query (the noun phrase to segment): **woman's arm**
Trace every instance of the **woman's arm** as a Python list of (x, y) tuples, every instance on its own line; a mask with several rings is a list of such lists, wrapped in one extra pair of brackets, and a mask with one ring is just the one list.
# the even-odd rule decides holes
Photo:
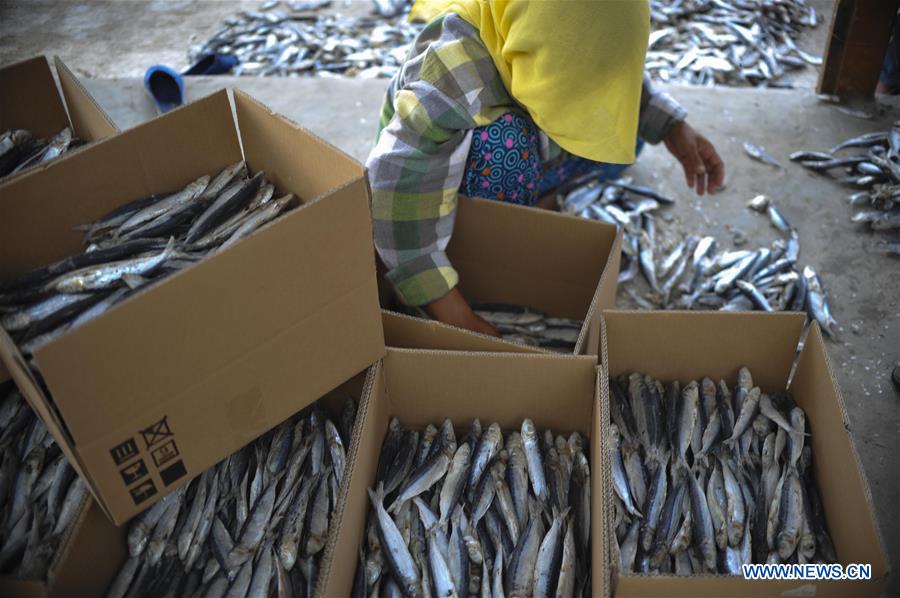
[(505, 92), (489, 56), (469, 25), (455, 17), (448, 17), (432, 31), (435, 39), (424, 45), (421, 36), (417, 43), (419, 54), (408, 60), (391, 102), (393, 111), (366, 163), (371, 190), (376, 248), (388, 269), (387, 276), (402, 300), (409, 305), (426, 306), (432, 316), (445, 322), (491, 333), (492, 329), (475, 316), (458, 291), (451, 294), (459, 279), (445, 252), (454, 226), (458, 190), (464, 173), (472, 129), (491, 121), (499, 107), (507, 102), (498, 90)]
[(688, 187), (694, 188), (698, 195), (717, 192), (722, 186), (724, 179), (724, 164), (712, 143), (704, 136), (695, 130), (686, 122), (687, 114), (686, 110), (668, 94), (655, 88), (645, 73), (642, 94), (639, 122), (639, 136), (649, 142), (654, 144), (664, 141), (667, 149), (681, 164), (684, 170)]

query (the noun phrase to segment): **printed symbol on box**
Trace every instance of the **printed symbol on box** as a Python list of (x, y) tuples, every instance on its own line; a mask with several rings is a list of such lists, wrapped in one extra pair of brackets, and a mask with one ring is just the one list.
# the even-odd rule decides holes
[(129, 438), (129, 439), (112, 448), (110, 451), (112, 458), (117, 466), (125, 462), (138, 455), (138, 447), (133, 438)]
[(143, 459), (138, 459), (138, 460), (126, 466), (119, 471), (127, 487), (136, 481), (148, 475), (148, 470)]
[(180, 460), (167, 468), (159, 471), (159, 475), (165, 485), (169, 486), (182, 477), (187, 474), (183, 461)]
[(154, 462), (158, 468), (171, 461), (179, 455), (179, 452), (173, 439), (169, 441), (151, 452)]
[(173, 435), (167, 421), (167, 415), (159, 421), (146, 428), (141, 430), (140, 433), (148, 449), (154, 445)]
[(135, 504), (138, 505), (155, 495), (158, 492), (152, 479), (148, 479), (133, 488), (129, 490)]

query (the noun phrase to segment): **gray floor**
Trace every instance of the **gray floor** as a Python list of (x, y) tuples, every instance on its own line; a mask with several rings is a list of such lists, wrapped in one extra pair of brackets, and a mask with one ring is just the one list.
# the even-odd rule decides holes
[[(898, 110), (881, 106), (873, 120), (858, 119), (816, 99), (810, 81), (805, 90), (794, 91), (676, 88), (668, 90), (689, 109), (689, 120), (717, 145), (727, 165), (726, 190), (712, 197), (698, 198), (686, 190), (680, 168), (661, 147), (648, 147), (631, 171), (636, 180), (653, 186), (678, 198), (661, 230), (667, 233), (713, 234), (727, 247), (738, 230), (750, 240), (748, 245), (769, 244), (777, 235), (766, 219), (744, 207), (748, 199), (762, 192), (778, 203), (801, 235), (801, 263), (816, 267), (827, 285), (839, 326), (837, 339), (828, 343), (831, 361), (850, 415), (851, 427), (870, 484), (886, 546), (895, 570), (900, 563), (900, 519), (896, 515), (900, 497), (896, 460), (900, 447), (900, 395), (888, 380), (892, 366), (900, 361), (900, 306), (898, 302), (900, 260), (873, 253), (876, 237), (850, 223), (851, 208), (843, 201), (848, 192), (827, 179), (815, 176), (787, 162), (787, 154), (798, 149), (825, 149), (850, 136), (884, 128), (898, 118)], [(168, 60), (181, 66), (188, 38), (180, 46), (172, 40), (163, 52), (142, 37), (123, 5), (98, 11), (96, 2), (87, 7), (70, 4), (47, 9), (47, 27), (19, 29), (9, 38), (10, 20), (27, 23), (22, 6), (0, 2), (0, 62), (23, 58), (34, 51), (58, 52), (75, 69), (97, 75), (130, 77), (122, 79), (89, 79), (84, 82), (120, 126), (129, 127), (155, 115), (136, 77), (148, 63)], [(385, 81), (314, 79), (199, 78), (188, 81), (188, 98), (200, 97), (223, 86), (236, 86), (344, 149), (358, 159), (364, 159), (370, 147)], [(188, 2), (176, 2), (177, 14), (166, 16), (162, 26), (181, 27), (186, 16), (198, 23), (196, 31), (207, 32), (238, 3), (195, 3), (204, 9), (202, 15)], [(760, 144), (786, 164), (782, 170), (751, 161), (741, 150), (744, 140)], [(111, 40), (126, 40), (135, 50), (107, 71)], [(66, 19), (64, 40), (53, 33), (60, 30), (58, 19)], [(827, 23), (815, 33), (820, 43), (826, 37)], [(900, 585), (894, 580), (892, 590), (900, 594)], [(620, 306), (628, 306), (627, 298), (620, 296)], [(158, 8), (161, 2), (149, 2), (146, 6)], [(29, 43), (13, 47), (26, 37)]]

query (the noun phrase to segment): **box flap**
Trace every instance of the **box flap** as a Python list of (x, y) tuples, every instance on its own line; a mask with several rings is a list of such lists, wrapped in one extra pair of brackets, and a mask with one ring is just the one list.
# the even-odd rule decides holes
[[(839, 388), (828, 358), (819, 326), (814, 322), (810, 327), (791, 386), (791, 391), (805, 412), (811, 435), (806, 441), (812, 445), (815, 475), (819, 485), (829, 529), (841, 562), (871, 563), (873, 579), (887, 576), (889, 566), (880, 532), (869, 486), (850, 429), (850, 424)], [(814, 401), (801, 401), (808, 397), (815, 397)], [(838, 515), (853, 512), (853, 517)]]
[[(614, 376), (639, 371), (662, 379), (683, 381), (707, 376), (716, 379), (733, 380), (741, 366), (749, 367), (756, 384), (765, 389), (784, 389), (786, 385), (806, 316), (800, 313), (653, 311), (612, 310), (604, 312), (607, 352), (609, 375)], [(648, 364), (653, 364), (652, 372), (645, 371)]]
[(366, 490), (370, 486), (369, 472), (375, 471), (389, 415), (389, 407), (386, 395), (383, 367), (383, 361), (379, 360), (372, 367), (367, 378), (367, 400), (361, 403), (357, 415), (360, 431), (358, 448), (352, 462), (347, 462), (346, 500), (335, 520), (339, 521), (329, 559), (322, 561), (316, 598), (344, 596), (350, 596), (358, 559), (357, 552), (363, 537), (367, 519), (369, 499)]
[(603, 491), (592, 493), (591, 518), (592, 536), (591, 534), (592, 557), (591, 561), (593, 590), (594, 594), (606, 598), (611, 595), (610, 539), (614, 532), (606, 527), (606, 522), (610, 520), (606, 512), (607, 508), (611, 509), (613, 504), (611, 489), (612, 485), (610, 476), (611, 464), (609, 452), (606, 445), (607, 435), (605, 431), (609, 422), (608, 391), (608, 378), (604, 376), (600, 366), (594, 369), (596, 374), (596, 388), (591, 439), (591, 477), (599, 480), (599, 484), (592, 479), (593, 487)]
[(88, 92), (79, 80), (57, 55), (54, 60), (64, 100), (75, 135), (84, 141), (96, 141), (117, 134), (119, 130), (93, 97)]
[(7, 278), (72, 254), (81, 252), (83, 237), (74, 227), (92, 222), (114, 208), (135, 199), (180, 188), (203, 174), (214, 174), (225, 166), (241, 159), (240, 145), (226, 92), (222, 91), (150, 121), (127, 132), (107, 139), (81, 151), (66, 155), (42, 168), (29, 172), (0, 186), (0, 279)]
[[(570, 407), (561, 412), (557, 403), (557, 397), (595, 396), (595, 359), (591, 356), (540, 354), (480, 353), (388, 348), (385, 360), (385, 378), (393, 413), (402, 412), (405, 416), (400, 420), (407, 426), (421, 426), (442, 421), (448, 416), (447, 405), (453, 404), (453, 412), (468, 414), (459, 418), (450, 417), (456, 426), (469, 426), (472, 415), (485, 411), (483, 404), (486, 396), (496, 397), (490, 406), (491, 419), (506, 428), (520, 426), (524, 414), (552, 429), (565, 430), (572, 427), (572, 421), (581, 421), (585, 432), (590, 431), (587, 422), (591, 422), (592, 406), (588, 401), (578, 407), (584, 410), (574, 415)], [(533, 362), (542, 375), (525, 376), (522, 365)]]
[(617, 234), (616, 226), (573, 217), (554, 212), (481, 199), (460, 197), (453, 236), (447, 249), (449, 260), (460, 273), (460, 289), (469, 301), (484, 301), (526, 304), (554, 316), (582, 319), (588, 312)]
[(575, 352), (588, 354), (600, 356), (601, 326), (600, 315), (604, 311), (615, 307), (621, 258), (621, 249), (623, 241), (623, 231), (617, 227), (616, 235), (594, 297), (585, 320), (587, 324), (582, 329)]
[[(280, 189), (289, 189), (305, 200), (310, 200), (364, 175), (364, 167), (351, 157), (295, 123), (278, 114), (241, 91), (235, 90), (234, 96), (237, 118), (244, 152), (252, 171), (265, 170), (269, 179)], [(296, 164), (305, 165), (302, 169), (297, 169)]]
[(385, 337), (385, 344), (390, 347), (417, 349), (429, 349), (463, 351), (507, 352), (518, 353), (546, 353), (539, 348), (523, 345), (459, 328), (439, 322), (416, 317), (387, 310), (382, 310), (382, 321)]
[(54, 135), (69, 125), (69, 120), (47, 58), (42, 55), (0, 68), (0, 130), (23, 128), (31, 131), (35, 136), (44, 137)]

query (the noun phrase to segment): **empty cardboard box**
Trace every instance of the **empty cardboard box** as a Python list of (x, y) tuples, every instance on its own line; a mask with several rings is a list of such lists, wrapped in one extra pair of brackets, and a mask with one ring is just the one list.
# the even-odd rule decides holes
[[(844, 404), (830, 367), (820, 329), (813, 322), (788, 389), (799, 406), (805, 411), (815, 476), (823, 502), (828, 527), (840, 564), (869, 563), (872, 569), (871, 581), (749, 580), (739, 576), (705, 574), (689, 576), (620, 572), (616, 547), (611, 547), (614, 594), (619, 597), (776, 596), (878, 596), (884, 588), (888, 570), (867, 483), (854, 445)], [(733, 384), (740, 366), (748, 367), (755, 383), (764, 393), (786, 389), (806, 316), (795, 313), (761, 313), (610, 311), (603, 314), (602, 365), (602, 399), (609, 413), (609, 378), (638, 371), (661, 380), (697, 381), (705, 376)], [(614, 545), (612, 500), (607, 505), (608, 536)]]
[[(599, 355), (599, 312), (614, 307), (618, 280), (622, 236), (615, 226), (546, 210), (513, 205), (497, 201), (460, 197), (453, 234), (447, 249), (450, 262), (459, 274), (459, 289), (470, 303), (506, 303), (534, 308), (550, 316), (582, 320), (583, 324), (575, 348), (575, 354)], [(424, 340), (433, 335), (424, 327), (420, 333)], [(383, 305), (390, 309), (393, 296)], [(459, 334), (475, 334), (458, 328)], [(408, 331), (416, 333), (412, 323)]]
[(73, 227), (90, 222), (127, 201), (180, 188), (203, 174), (213, 175), (244, 158), (251, 172), (263, 171), (278, 190), (298, 196), (302, 204), (235, 245), (137, 293), (98, 318), (69, 332), (36, 352), (33, 358), (50, 393), (36, 380), (7, 333), (0, 334), (0, 356), (25, 395), (86, 481), (103, 509), (119, 524), (376, 361), (385, 351), (376, 286), (367, 185), (361, 164), (240, 92), (219, 92), (0, 186), (0, 281), (81, 250), (82, 237)]
[(474, 418), (479, 418), (484, 426), (496, 421), (505, 432), (520, 429), (524, 417), (531, 417), (540, 433), (547, 427), (557, 433), (580, 432), (586, 439), (586, 452), (591, 468), (591, 563), (593, 574), (593, 595), (608, 596), (604, 531), (602, 521), (604, 495), (602, 488), (600, 428), (604, 417), (597, 394), (598, 373), (594, 356), (458, 352), (387, 348), (387, 356), (377, 365), (366, 410), (358, 416), (363, 418), (360, 442), (352, 470), (338, 534), (328, 546), (319, 594), (326, 597), (350, 596), (358, 559), (358, 550), (364, 537), (370, 505), (367, 489), (373, 487), (381, 447), (390, 419), (397, 416), (402, 426), (420, 429), (429, 424), (440, 425), (446, 417), (454, 423), (458, 439), (468, 430)]

